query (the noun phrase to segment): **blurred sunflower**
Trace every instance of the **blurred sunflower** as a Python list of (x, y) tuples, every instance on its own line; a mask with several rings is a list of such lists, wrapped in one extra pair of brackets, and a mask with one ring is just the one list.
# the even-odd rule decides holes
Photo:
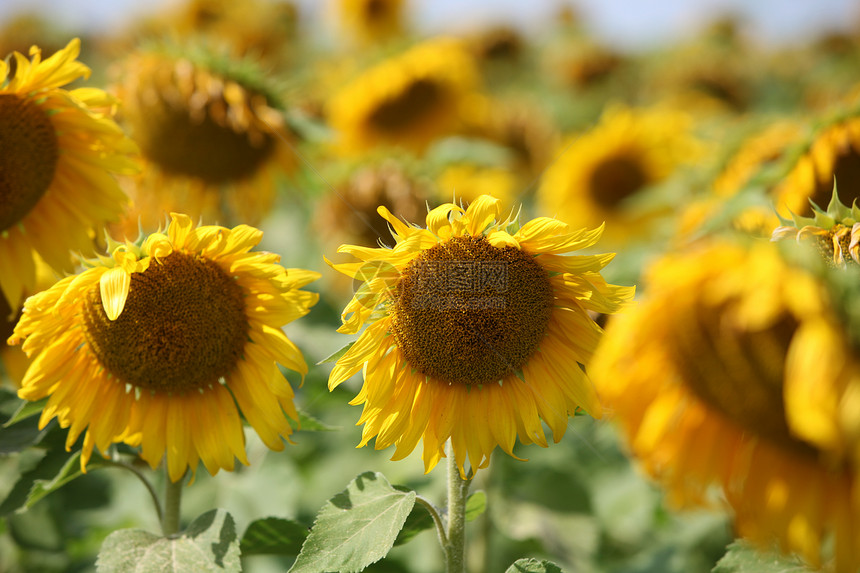
[(134, 180), (130, 192), (145, 229), (157, 228), (169, 211), (183, 211), (193, 218), (221, 221), (238, 221), (257, 224), (270, 209), (274, 201), (277, 175), (292, 170), (295, 164), (289, 142), (292, 138), (272, 90), (251, 61), (222, 57), (203, 47), (151, 46), (129, 56), (117, 71), (119, 78), (116, 90), (123, 102), (122, 118), (141, 150), (146, 163), (141, 176)]
[(506, 210), (511, 208), (519, 191), (518, 180), (511, 171), (500, 167), (482, 166), (469, 163), (454, 163), (443, 168), (436, 179), (439, 203), (454, 196), (458, 197), (465, 203), (470, 203), (482, 195), (493, 195), (499, 199), (502, 209)]
[(774, 211), (770, 194), (773, 182), (782, 172), (782, 165), (789, 160), (793, 146), (802, 141), (804, 130), (799, 122), (786, 118), (771, 123), (747, 137), (730, 153), (713, 181), (709, 195), (694, 202), (684, 209), (679, 218), (679, 237), (688, 237), (701, 231), (703, 227), (714, 220), (730, 201), (741, 201), (741, 195), (751, 191), (759, 194), (755, 200), (745, 201), (737, 211), (732, 213), (730, 225), (734, 228), (757, 236), (768, 237), (779, 224), (779, 219)]
[(596, 127), (562, 145), (563, 154), (546, 170), (538, 190), (538, 199), (543, 211), (549, 212), (574, 227), (593, 227), (606, 222), (606, 238), (613, 242), (622, 242), (632, 237), (639, 237), (657, 212), (631, 208), (631, 203), (640, 199), (648, 189), (670, 177), (678, 167), (694, 160), (702, 155), (703, 147), (692, 133), (692, 116), (662, 108), (634, 109), (615, 105), (605, 111)]
[(848, 332), (822, 275), (790, 262), (774, 242), (748, 244), (725, 240), (700, 244), (694, 250), (663, 258), (645, 278), (646, 297), (633, 311), (612, 321), (589, 369), (605, 406), (619, 422), (631, 450), (645, 469), (665, 486), (676, 504), (711, 502), (709, 486), (718, 485), (734, 511), (738, 533), (768, 547), (776, 540), (783, 551), (799, 553), (815, 567), (832, 557), (837, 572), (856, 572), (860, 566), (860, 513), (857, 508), (860, 419), (860, 368), (855, 337)]
[(812, 135), (790, 171), (774, 190), (776, 207), (780, 215), (787, 218), (793, 213), (805, 216), (813, 214), (810, 202), (820, 205), (826, 205), (830, 199), (835, 179), (843, 202), (850, 205), (860, 197), (860, 117), (856, 108), (841, 114), (834, 119), (825, 123)]
[(515, 440), (547, 446), (541, 420), (549, 426), (556, 442), (565, 434), (568, 416), (580, 409), (599, 417), (601, 407), (582, 365), (589, 360), (603, 330), (588, 317), (587, 310), (615, 313), (632, 298), (634, 288), (607, 284), (599, 272), (615, 255), (561, 255), (596, 244), (602, 229), (571, 231), (565, 223), (549, 218), (536, 218), (517, 229), (517, 222), (500, 219), (500, 201), (489, 196), (480, 196), (465, 209), (450, 203), (431, 210), (426, 217), (427, 228), (409, 226), (381, 207), (379, 211), (393, 227), (394, 248), (368, 248), (344, 244), (339, 250), (357, 257), (361, 261), (331, 266), (363, 283), (343, 312), (342, 333), (357, 333), (364, 325), (368, 326), (335, 365), (328, 381), (331, 390), (362, 369), (365, 383), (351, 404), (365, 404), (359, 423), (364, 425), (360, 447), (375, 437), (376, 450), (397, 445), (392, 460), (405, 458), (422, 439), (425, 471), (430, 471), (444, 455), (443, 446), (450, 439), (457, 464), (464, 478), (467, 457), (473, 470), (486, 467), (496, 445), (512, 457)]
[(355, 44), (362, 46), (368, 46), (375, 45), (402, 35), (405, 30), (404, 0), (333, 0), (333, 6), (340, 31)]
[(415, 46), (399, 56), (386, 60), (364, 72), (333, 95), (328, 103), (328, 114), (331, 126), (338, 134), (338, 144), (341, 150), (347, 153), (363, 152), (377, 146), (399, 146), (419, 152), (438, 137), (450, 133), (459, 126), (477, 83), (477, 74), (474, 61), (460, 41), (438, 37)]
[(80, 465), (84, 472), (94, 447), (103, 452), (118, 441), (141, 447), (140, 456), (154, 468), (165, 458), (170, 480), (179, 481), (189, 467), (194, 473), (200, 460), (212, 475), (221, 469), (233, 470), (235, 458), (247, 465), (240, 411), (269, 448), (280, 451), (292, 432), (287, 416), (297, 421), (292, 389), (279, 370), (278, 363), (304, 375), (308, 371), (300, 350), (283, 334), (282, 325), (306, 314), (318, 295), (298, 289), (320, 276), (314, 272), (280, 267), (278, 255), (251, 251), (263, 233), (244, 224), (231, 229), (215, 226), (194, 227), (190, 217), (173, 213), (166, 232), (149, 235), (141, 244), (112, 244), (111, 255), (91, 262), (93, 266), (77, 275), (65, 277), (48, 290), (29, 298), (9, 343), (19, 344), (33, 360), (19, 391), (20, 398), (32, 400), (50, 397), (40, 416), (40, 429), (56, 416), (62, 427), (70, 427), (66, 443), (69, 449), (85, 429)]

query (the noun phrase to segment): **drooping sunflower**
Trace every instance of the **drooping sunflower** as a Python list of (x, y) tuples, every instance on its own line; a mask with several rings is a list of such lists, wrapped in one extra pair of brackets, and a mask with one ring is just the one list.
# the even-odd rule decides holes
[(831, 560), (836, 572), (856, 572), (860, 566), (860, 523), (858, 508), (860, 412), (860, 362), (857, 358), (857, 327), (848, 327), (836, 291), (829, 287), (826, 269), (799, 263), (806, 258), (788, 255), (775, 243), (758, 241), (754, 244), (724, 239), (699, 243), (691, 251), (668, 256), (654, 266), (644, 280), (645, 297), (635, 309), (611, 322), (590, 368), (601, 399), (621, 427), (629, 447), (644, 469), (668, 488), (670, 499), (680, 504), (713, 503), (713, 486), (717, 486), (735, 514), (737, 532), (769, 548), (774, 542), (787, 552), (798, 552), (814, 567)]
[(826, 122), (816, 130), (784, 180), (777, 185), (773, 192), (778, 213), (787, 219), (793, 213), (809, 217), (812, 213), (810, 201), (818, 205), (826, 205), (830, 199), (835, 179), (842, 201), (849, 205), (860, 198), (860, 120), (859, 109), (855, 108), (839, 114), (835, 119)]
[(270, 449), (280, 450), (293, 431), (287, 418), (297, 419), (293, 390), (278, 368), (278, 363), (305, 376), (307, 368), (299, 348), (283, 334), (282, 325), (306, 314), (318, 295), (299, 289), (320, 275), (307, 270), (282, 268), (277, 254), (250, 251), (260, 240), (263, 232), (244, 224), (231, 229), (217, 226), (195, 226), (187, 215), (174, 214), (166, 232), (150, 234), (139, 247), (135, 243), (114, 244), (109, 257), (101, 257), (80, 274), (66, 277), (47, 290), (29, 298), (9, 343), (19, 344), (33, 360), (19, 391), (20, 398), (34, 400), (49, 397), (39, 422), (42, 428), (55, 416), (62, 427), (69, 427), (66, 447), (71, 447), (85, 429), (80, 466), (85, 469), (94, 447), (104, 453), (113, 442), (140, 446), (140, 456), (154, 468), (165, 458), (170, 480), (180, 480), (188, 468), (195, 472), (200, 460), (212, 475), (220, 469), (233, 470), (235, 458), (247, 464), (240, 412)]
[(662, 108), (638, 109), (611, 105), (603, 114), (598, 125), (580, 136), (562, 143), (559, 157), (545, 172), (538, 190), (538, 199), (543, 211), (548, 212), (574, 227), (594, 227), (606, 221), (606, 239), (615, 242), (622, 242), (632, 236), (640, 236), (653, 217), (654, 211), (639, 209), (630, 205), (651, 187), (667, 179), (681, 166), (701, 156), (704, 146), (692, 133), (693, 124), (691, 115)]
[(421, 153), (436, 137), (452, 133), (459, 125), (477, 87), (477, 73), (474, 60), (460, 41), (448, 38), (436, 38), (417, 45), (400, 55), (384, 61), (365, 71), (333, 95), (328, 104), (328, 113), (331, 126), (338, 134), (337, 146), (345, 153), (365, 152), (376, 146), (398, 146)]
[(43, 61), (40, 50), (34, 46), (28, 59), (18, 52), (12, 54), (16, 68), (14, 76), (10, 76), (8, 63), (0, 59), (0, 288), (12, 312), (19, 308), (25, 291), (32, 291), (36, 280), (35, 252), (56, 271), (69, 272), (73, 269), (72, 251), (92, 255), (94, 249), (93, 230), (106, 222), (118, 219), (127, 201), (113, 175), (133, 172), (136, 168), (132, 158), (137, 149), (113, 120), (110, 111), (115, 102), (103, 91), (94, 88), (62, 89), (71, 81), (90, 76), (89, 68), (76, 60), (80, 50), (80, 41), (74, 38), (66, 47)]
[(296, 163), (289, 143), (293, 137), (287, 127), (276, 96), (252, 61), (247, 59), (235, 60), (202, 46), (153, 45), (127, 57), (116, 70), (118, 77), (116, 91), (123, 102), (122, 120), (137, 143), (146, 162), (141, 174), (130, 186), (135, 208), (134, 229), (139, 215), (145, 230), (154, 229), (170, 211), (181, 211), (196, 219), (241, 222), (257, 224), (270, 209), (274, 201), (277, 177), (292, 170)]
[(365, 404), (359, 424), (364, 424), (360, 447), (375, 437), (375, 449), (397, 446), (392, 459), (403, 459), (422, 441), (425, 470), (430, 471), (444, 455), (443, 446), (449, 440), (463, 477), (467, 458), (473, 470), (486, 467), (496, 445), (513, 457), (515, 441), (548, 446), (541, 421), (548, 425), (556, 442), (564, 435), (569, 415), (579, 410), (599, 416), (601, 407), (582, 365), (588, 362), (602, 332), (586, 311), (615, 313), (632, 298), (634, 288), (608, 284), (599, 272), (615, 255), (562, 255), (596, 244), (602, 229), (572, 231), (565, 223), (547, 217), (535, 218), (516, 230), (516, 222), (500, 218), (500, 201), (487, 195), (476, 198), (466, 210), (450, 202), (428, 212), (425, 228), (410, 226), (380, 207), (379, 211), (391, 224), (396, 245), (392, 248), (369, 248), (344, 244), (339, 250), (357, 257), (359, 261), (331, 266), (363, 283), (344, 310), (340, 333), (357, 333), (366, 326), (357, 340), (337, 362), (328, 381), (332, 390), (363, 368), (364, 384), (351, 404)]

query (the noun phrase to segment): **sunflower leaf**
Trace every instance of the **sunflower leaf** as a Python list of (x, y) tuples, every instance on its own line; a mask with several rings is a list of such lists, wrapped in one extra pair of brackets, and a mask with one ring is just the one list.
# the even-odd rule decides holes
[(743, 541), (737, 540), (729, 545), (725, 554), (712, 570), (712, 573), (797, 573), (812, 572), (798, 559), (785, 556), (774, 553), (760, 551)]
[(312, 573), (330, 571), (339, 571), (343, 573), (358, 572), (385, 556), (393, 545), (408, 516), (414, 505), (416, 495), (414, 491), (404, 491), (394, 488), (381, 473), (365, 472), (354, 479), (345, 490), (330, 499), (322, 508), (292, 568), (289, 573)]
[(31, 507), (56, 487), (52, 489), (45, 484), (58, 483), (58, 477), (62, 483), (67, 483), (70, 479), (63, 481), (63, 477), (67, 477), (69, 469), (79, 457), (79, 452), (69, 453), (62, 450), (49, 450), (32, 469), (22, 474), (0, 505), (0, 517)]
[(555, 564), (546, 560), (540, 560), (532, 558), (530, 559), (519, 559), (507, 569), (505, 573), (563, 573), (563, 570)]
[(240, 544), (242, 556), (264, 554), (287, 555), (298, 555), (308, 534), (307, 527), (291, 520), (275, 517), (270, 517), (255, 520), (249, 524), (242, 537)]
[(142, 530), (125, 529), (112, 532), (103, 543), (96, 562), (96, 570), (100, 573), (120, 573), (133, 570), (139, 573), (183, 573), (189, 571), (205, 573), (225, 573), (241, 571), (239, 543), (233, 518), (224, 509), (214, 509), (203, 514), (193, 521), (182, 535), (175, 537), (164, 537)]
[(465, 517), (467, 522), (472, 521), (484, 513), (486, 509), (486, 504), (487, 500), (486, 495), (483, 491), (476, 491), (468, 496), (465, 509)]
[(335, 362), (341, 358), (351, 348), (355, 341), (352, 341), (332, 354), (316, 363), (319, 365), (331, 362)]
[(332, 426), (327, 424), (299, 409), (297, 409), (299, 421), (297, 422), (291, 419), (288, 420), (295, 430), (304, 432), (311, 431), (324, 432), (333, 431), (337, 431), (341, 429), (339, 426)]
[(22, 401), (10, 418), (3, 423), (2, 427), (6, 428), (23, 420), (39, 414), (47, 403), (48, 397), (41, 400), (32, 402), (30, 401)]

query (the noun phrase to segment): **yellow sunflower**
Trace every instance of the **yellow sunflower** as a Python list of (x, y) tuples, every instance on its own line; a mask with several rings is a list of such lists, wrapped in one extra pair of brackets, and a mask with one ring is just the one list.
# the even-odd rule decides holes
[(371, 46), (397, 37), (403, 34), (405, 27), (404, 0), (333, 0), (333, 6), (339, 29), (353, 43), (360, 46)]
[(615, 243), (640, 235), (655, 213), (638, 209), (634, 204), (649, 188), (669, 178), (679, 167), (702, 156), (702, 144), (692, 134), (692, 117), (684, 113), (661, 108), (637, 109), (614, 105), (604, 112), (598, 125), (576, 138), (564, 142), (560, 147), (561, 156), (545, 172), (538, 190), (538, 199), (543, 211), (551, 213), (574, 227), (594, 227), (606, 220), (606, 237)]
[(289, 142), (292, 138), (281, 112), (276, 109), (276, 98), (250, 60), (233, 61), (201, 47), (160, 46), (142, 50), (128, 57), (117, 69), (118, 81), (115, 89), (123, 102), (122, 120), (141, 149), (146, 164), (140, 176), (133, 181), (131, 193), (135, 206), (134, 228), (139, 214), (145, 229), (155, 229), (169, 211), (181, 211), (196, 219), (258, 223), (269, 211), (274, 201), (277, 175), (291, 170), (296, 165)]
[(515, 198), (520, 190), (518, 180), (510, 170), (499, 167), (482, 166), (470, 163), (453, 163), (443, 169), (436, 179), (439, 199), (442, 200), (457, 196), (465, 203), (469, 203), (480, 196), (493, 194), (500, 200), (503, 210), (512, 207)]
[(194, 227), (189, 216), (174, 214), (166, 232), (152, 234), (139, 246), (132, 243), (114, 244), (111, 254), (79, 274), (62, 279), (50, 289), (27, 299), (22, 317), (8, 342), (19, 344), (33, 360), (18, 395), (30, 401), (50, 396), (39, 421), (42, 428), (55, 416), (62, 427), (69, 427), (67, 448), (71, 447), (86, 428), (80, 464), (84, 470), (94, 447), (104, 453), (113, 442), (141, 447), (140, 456), (154, 468), (165, 458), (170, 480), (179, 481), (189, 467), (194, 472), (200, 460), (212, 475), (220, 469), (233, 470), (235, 457), (247, 465), (240, 411), (270, 449), (281, 450), (292, 431), (286, 416), (297, 420), (292, 388), (279, 369), (278, 363), (305, 376), (308, 369), (298, 348), (283, 334), (282, 325), (306, 314), (318, 295), (298, 289), (320, 276), (307, 270), (281, 268), (277, 254), (250, 251), (261, 240), (262, 232), (244, 224), (231, 229), (217, 226)]
[(351, 404), (365, 404), (359, 423), (364, 425), (360, 447), (375, 437), (375, 449), (397, 446), (392, 459), (403, 459), (422, 439), (425, 470), (429, 472), (444, 455), (443, 446), (449, 439), (462, 476), (467, 458), (473, 470), (486, 467), (496, 445), (512, 457), (515, 440), (548, 446), (541, 421), (547, 424), (556, 443), (565, 434), (568, 416), (580, 409), (599, 417), (601, 407), (582, 365), (588, 362), (603, 330), (589, 318), (588, 310), (614, 314), (632, 298), (634, 288), (607, 284), (599, 272), (615, 255), (562, 255), (596, 244), (602, 229), (571, 231), (567, 225), (550, 217), (531, 220), (517, 230), (516, 221), (500, 219), (500, 201), (487, 195), (478, 197), (465, 209), (449, 202), (427, 213), (426, 228), (409, 226), (380, 207), (379, 212), (390, 222), (396, 243), (393, 248), (369, 248), (345, 245), (338, 250), (355, 256), (360, 262), (331, 265), (337, 270), (363, 283), (344, 310), (340, 332), (355, 333), (367, 326), (357, 340), (337, 362), (330, 375), (328, 388), (333, 389), (362, 369), (365, 383)]
[(12, 55), (17, 71), (10, 77), (8, 62), (0, 60), (0, 289), (12, 311), (19, 309), (25, 291), (32, 291), (36, 280), (35, 252), (57, 271), (70, 272), (73, 268), (71, 252), (93, 254), (93, 229), (118, 218), (128, 200), (114, 178), (114, 174), (133, 172), (136, 168), (130, 156), (137, 150), (111, 118), (110, 108), (115, 101), (102, 91), (94, 88), (62, 89), (64, 85), (90, 74), (89, 68), (76, 60), (80, 50), (80, 41), (75, 39), (43, 62), (39, 48), (32, 47), (29, 60), (16, 51)]
[(785, 178), (774, 190), (776, 205), (779, 214), (784, 217), (790, 217), (792, 213), (805, 216), (812, 215), (811, 201), (818, 205), (826, 205), (830, 199), (835, 178), (842, 201), (849, 205), (860, 198), (860, 116), (857, 109), (848, 112), (827, 123), (816, 131)]
[(698, 244), (694, 250), (666, 257), (652, 268), (642, 285), (647, 295), (634, 310), (612, 321), (590, 367), (600, 398), (621, 427), (632, 451), (647, 471), (667, 487), (672, 501), (680, 504), (711, 503), (711, 486), (718, 486), (734, 512), (739, 533), (767, 547), (776, 541), (785, 552), (798, 552), (815, 567), (832, 559), (836, 572), (855, 573), (860, 565), (860, 440), (860, 373), (856, 337), (851, 334), (821, 269), (813, 272), (782, 253), (778, 244), (760, 241), (752, 245), (725, 239)]
[(338, 145), (344, 153), (353, 153), (365, 151), (376, 146), (401, 146), (407, 149), (420, 152), (437, 137), (451, 133), (459, 126), (477, 85), (477, 73), (474, 61), (460, 41), (446, 38), (436, 38), (417, 45), (400, 55), (384, 61), (364, 72), (333, 95), (327, 106), (331, 126), (338, 134)]

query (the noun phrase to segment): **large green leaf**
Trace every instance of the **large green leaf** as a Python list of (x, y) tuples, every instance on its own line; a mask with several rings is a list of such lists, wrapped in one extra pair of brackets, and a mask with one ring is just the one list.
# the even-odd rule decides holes
[(308, 535), (308, 528), (298, 523), (287, 519), (273, 517), (268, 517), (251, 522), (243, 535), (240, 546), (242, 555), (268, 554), (287, 555), (298, 555), (304, 542)]
[(384, 557), (391, 548), (415, 502), (415, 492), (395, 489), (381, 473), (365, 472), (354, 479), (346, 489), (329, 500), (320, 511), (307, 539), (290, 572), (295, 573), (319, 573), (333, 571), (344, 573), (355, 573)]
[(506, 570), (506, 573), (562, 573), (562, 569), (555, 564), (545, 560), (533, 559), (519, 559)]
[(784, 556), (774, 553), (760, 551), (743, 541), (736, 541), (729, 545), (725, 554), (713, 569), (711, 573), (800, 573), (811, 572), (811, 570), (802, 564), (799, 559)]
[(110, 534), (103, 543), (96, 563), (96, 570), (100, 573), (125, 573), (131, 571), (138, 573), (228, 573), (241, 571), (240, 550), (233, 518), (225, 510), (217, 509), (205, 513), (193, 521), (182, 535), (174, 537), (164, 537), (142, 530), (119, 530)]
[(519, 559), (507, 569), (505, 573), (562, 573), (562, 569), (552, 562), (532, 558), (530, 559)]
[[(62, 450), (49, 450), (46, 454), (32, 470), (22, 474), (10, 492), (0, 505), (0, 516), (4, 516), (16, 511), (31, 507), (42, 498), (78, 476), (82, 475), (79, 463), (80, 452), (69, 453)], [(91, 467), (95, 467), (99, 463), (95, 460)]]

